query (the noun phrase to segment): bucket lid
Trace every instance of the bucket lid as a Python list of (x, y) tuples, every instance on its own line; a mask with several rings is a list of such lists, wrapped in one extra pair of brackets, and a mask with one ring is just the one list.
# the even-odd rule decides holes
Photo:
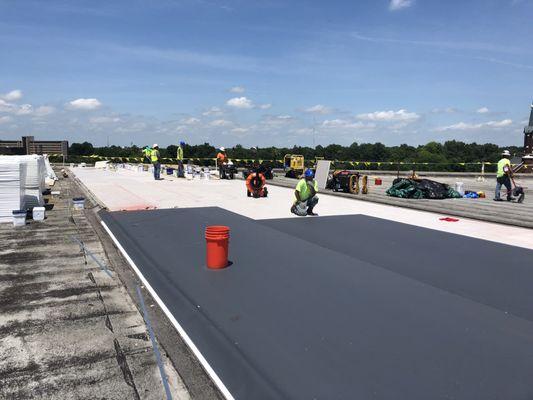
[(28, 213), (24, 210), (13, 210), (12, 213), (14, 215), (22, 215), (22, 214), (26, 215)]

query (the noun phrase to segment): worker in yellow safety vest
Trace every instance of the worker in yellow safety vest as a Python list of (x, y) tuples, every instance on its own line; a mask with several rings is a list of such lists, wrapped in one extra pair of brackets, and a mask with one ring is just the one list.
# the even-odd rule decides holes
[(502, 185), (506, 187), (507, 191), (507, 201), (511, 201), (514, 200), (512, 196), (512, 190), (511, 181), (512, 171), (510, 159), (510, 153), (507, 149), (502, 152), (502, 158), (498, 161), (497, 168), (497, 180), (495, 192), (495, 196), (494, 201), (503, 201), (500, 197), (500, 193)]
[(151, 163), (151, 149), (149, 146), (145, 146), (142, 151), (143, 155), (143, 163)]
[(154, 168), (154, 179), (157, 180), (161, 180), (160, 176), (161, 168), (161, 163), (160, 161), (161, 159), (158, 144), (153, 144), (152, 149), (150, 154), (151, 162)]
[(317, 195), (318, 189), (318, 184), (314, 177), (314, 173), (311, 169), (307, 169), (304, 174), (304, 176), (298, 183), (295, 190), (295, 199), (290, 211), (299, 216), (304, 216), (308, 215), (313, 216), (318, 215), (312, 211), (319, 201)]
[(185, 142), (181, 140), (177, 150), (177, 154), (178, 172), (178, 177), (184, 177), (184, 167), (183, 163), (184, 159), (184, 150)]

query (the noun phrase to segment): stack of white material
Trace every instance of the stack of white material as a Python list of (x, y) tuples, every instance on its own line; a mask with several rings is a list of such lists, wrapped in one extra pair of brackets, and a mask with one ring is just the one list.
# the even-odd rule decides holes
[(45, 187), (46, 167), (43, 156), (35, 155), (28, 155), (26, 156), (0, 156), (0, 164), (13, 164), (20, 165), (20, 189), (22, 197), (22, 204), (20, 209), (26, 209), (26, 210), (44, 205), (44, 200), (42, 196), (42, 193)]
[(21, 209), (22, 202), (21, 187), (21, 175), (20, 164), (16, 163), (2, 163), (0, 160), (0, 223), (8, 222), (12, 222), (12, 211)]

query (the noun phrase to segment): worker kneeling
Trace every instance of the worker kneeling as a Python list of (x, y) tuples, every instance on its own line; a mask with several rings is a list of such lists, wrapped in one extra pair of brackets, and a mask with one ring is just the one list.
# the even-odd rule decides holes
[(318, 185), (314, 177), (313, 170), (307, 169), (304, 174), (304, 178), (299, 181), (296, 187), (295, 194), (295, 202), (291, 208), (291, 212), (299, 216), (303, 216), (310, 215), (314, 216), (319, 214), (314, 213), (313, 209), (318, 202), (317, 191), (318, 193)]

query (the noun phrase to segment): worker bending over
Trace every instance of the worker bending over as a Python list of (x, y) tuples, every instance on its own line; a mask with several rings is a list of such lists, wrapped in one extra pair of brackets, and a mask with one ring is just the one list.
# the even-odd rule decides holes
[(502, 152), (502, 159), (499, 160), (497, 166), (497, 180), (495, 192), (495, 196), (494, 201), (503, 201), (500, 197), (500, 193), (502, 185), (506, 187), (507, 191), (507, 201), (513, 201), (512, 192), (511, 180), (512, 172), (510, 158), (510, 153), (507, 149)]
[(311, 169), (307, 169), (304, 174), (304, 177), (298, 183), (295, 190), (295, 200), (291, 208), (291, 212), (299, 216), (304, 216), (309, 215), (314, 216), (319, 214), (314, 213), (313, 209), (318, 202), (317, 191), (318, 193), (318, 183), (314, 178), (314, 174)]
[(219, 172), (219, 175), (220, 179), (224, 179), (225, 171), (225, 167), (228, 161), (228, 158), (224, 147), (220, 147), (219, 151), (216, 157), (217, 159), (217, 164)]
[(151, 149), (148, 145), (144, 147), (142, 151), (143, 155), (143, 163), (146, 164), (150, 164), (151, 162)]
[(184, 167), (183, 163), (184, 157), (184, 150), (185, 142), (181, 140), (177, 150), (177, 154), (178, 172), (178, 177), (184, 177)]
[(151, 161), (153, 165), (154, 169), (154, 179), (156, 180), (160, 180), (161, 164), (161, 159), (158, 145), (154, 144), (151, 151)]

